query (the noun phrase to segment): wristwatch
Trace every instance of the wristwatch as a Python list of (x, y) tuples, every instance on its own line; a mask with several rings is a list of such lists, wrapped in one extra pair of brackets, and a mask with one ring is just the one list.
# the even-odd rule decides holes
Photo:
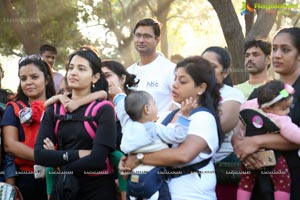
[(138, 159), (139, 164), (143, 164), (144, 154), (143, 153), (139, 153), (136, 155), (137, 161)]

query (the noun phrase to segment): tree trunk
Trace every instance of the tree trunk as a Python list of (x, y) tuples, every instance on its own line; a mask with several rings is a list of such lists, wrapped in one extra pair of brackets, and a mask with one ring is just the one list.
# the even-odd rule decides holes
[(152, 8), (149, 2), (147, 0), (147, 4), (150, 10), (155, 17), (156, 15), (157, 20), (161, 23), (162, 27), (161, 28), (161, 50), (165, 57), (168, 57), (168, 48), (167, 31), (167, 27), (168, 15), (170, 8), (171, 4), (176, 0), (168, 0), (160, 1), (162, 0), (157, 0), (157, 9)]
[[(265, 9), (255, 9), (257, 14), (257, 18), (255, 22), (252, 26), (250, 32), (246, 35), (246, 39), (244, 40), (249, 40), (259, 38), (265, 38), (267, 37), (275, 22), (277, 14), (278, 9), (267, 10)], [(268, 4), (280, 4), (286, 2), (283, 0), (258, 0), (253, 2), (255, 3)]]
[(158, 6), (158, 17), (157, 15), (158, 20), (161, 24), (162, 25), (161, 30), (161, 50), (164, 55), (168, 58), (169, 57), (168, 52), (168, 45), (167, 28), (167, 19), (170, 8), (170, 5), (173, 0), (168, 2), (169, 5), (167, 6), (162, 4), (165, 4), (165, 2), (157, 0)]
[(41, 27), (40, 20), (38, 14), (37, 1), (35, 0), (27, 0), (25, 4), (26, 10), (26, 15), (28, 19), (28, 24), (27, 22), (25, 28), (30, 39), (31, 47), (31, 48), (24, 49), (27, 54), (38, 53), (39, 53), (39, 48), (41, 45), (41, 37), (40, 39)]
[(0, 6), (4, 8), (4, 15), (9, 21), (18, 39), (23, 45), (26, 54), (29, 54), (38, 53), (40, 42), (39, 37), (40, 39), (40, 23), (37, 12), (37, 4), (36, 0), (30, 0), (26, 1), (25, 5), (26, 13), (30, 13), (24, 17), (20, 17), (17, 13), (13, 8), (13, 4), (8, 0), (0, 0)]
[(120, 54), (122, 57), (123, 62), (124, 62), (123, 64), (126, 68), (133, 64), (135, 61), (133, 59), (131, 47), (130, 48), (132, 41), (132, 39), (127, 39), (125, 43), (119, 48)]
[(248, 79), (248, 73), (246, 73), (244, 65), (244, 56), (243, 51), (244, 37), (242, 31), (242, 29), (234, 9), (232, 2), (229, 0), (209, 0), (209, 1), (215, 10), (218, 16), (229, 51), (232, 57), (232, 69), (233, 69), (231, 74), (234, 85), (244, 81)]
[[(246, 37), (249, 33), (252, 27), (254, 20), (255, 13), (254, 12), (250, 12), (244, 15), (245, 20), (246, 34), (245, 33)], [(253, 9), (254, 6), (254, 2), (250, 0), (247, 0), (246, 3), (250, 5)]]

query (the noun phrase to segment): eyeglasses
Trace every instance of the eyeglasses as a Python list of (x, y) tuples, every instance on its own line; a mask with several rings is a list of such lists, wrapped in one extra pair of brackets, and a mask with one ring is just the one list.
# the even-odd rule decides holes
[(157, 37), (149, 34), (143, 34), (137, 33), (133, 35), (136, 37), (134, 38), (141, 39), (142, 38), (147, 40), (148, 39), (156, 38)]
[(32, 55), (28, 55), (21, 57), (18, 63), (19, 64), (26, 60), (42, 60), (41, 56), (38, 54), (30, 54)]

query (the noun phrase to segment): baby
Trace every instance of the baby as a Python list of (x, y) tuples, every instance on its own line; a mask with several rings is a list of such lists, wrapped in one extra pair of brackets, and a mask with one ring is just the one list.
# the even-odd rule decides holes
[[(300, 144), (300, 129), (297, 125), (293, 123), (288, 115), (293, 99), (294, 89), (290, 86), (278, 80), (273, 80), (260, 87), (258, 91), (258, 98), (246, 102), (242, 105), (242, 109), (240, 113), (242, 121), (247, 127), (240, 127), (242, 134), (245, 132), (247, 136), (252, 136), (256, 134), (263, 134), (267, 132), (273, 132), (278, 130), (282, 136), (294, 143)], [(275, 199), (290, 199), (290, 186), (291, 182), (287, 164), (285, 159), (282, 155), (278, 157), (277, 163), (273, 169), (274, 173), (269, 174), (273, 182), (275, 191), (274, 196)], [(254, 173), (249, 174), (242, 174), (237, 194), (237, 199), (241, 199), (246, 200), (251, 198), (251, 192), (254, 186), (255, 180), (257, 175)], [(279, 171), (284, 173), (275, 173)], [(248, 167), (246, 163), (244, 167)]]
[[(196, 101), (189, 99), (182, 103), (180, 111), (181, 113), (174, 128), (168, 127), (155, 122), (157, 118), (158, 110), (153, 97), (148, 92), (142, 91), (134, 91), (127, 96), (124, 94), (119, 94), (113, 99), (117, 110), (117, 114), (122, 126), (123, 136), (121, 142), (121, 149), (124, 153), (131, 154), (137, 154), (137, 157), (140, 162), (139, 166), (133, 169), (128, 181), (127, 188), (127, 193), (130, 199), (144, 198), (153, 199), (170, 199), (170, 194), (167, 198), (159, 195), (168, 193), (167, 183), (163, 180), (163, 184), (158, 187), (158, 191), (153, 191), (155, 187), (151, 188), (143, 187), (144, 193), (148, 193), (149, 189), (151, 190), (149, 197), (136, 195), (140, 192), (134, 185), (140, 183), (143, 175), (141, 172), (151, 173), (151, 170), (158, 169), (153, 166), (143, 165), (143, 153), (154, 152), (165, 148), (169, 148), (168, 144), (180, 144), (185, 140), (187, 133), (189, 121), (187, 118), (191, 112), (197, 105)], [(151, 176), (158, 176), (160, 175), (154, 172)], [(148, 179), (151, 180), (158, 180), (154, 177)]]

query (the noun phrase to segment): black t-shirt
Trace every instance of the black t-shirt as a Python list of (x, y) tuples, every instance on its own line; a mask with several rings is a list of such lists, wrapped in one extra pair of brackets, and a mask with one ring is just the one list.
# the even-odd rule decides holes
[[(91, 138), (85, 129), (83, 121), (60, 121), (58, 128), (57, 135), (55, 135), (54, 130), (55, 125), (54, 110), (53, 106), (48, 107), (45, 113), (42, 121), (40, 127), (34, 150), (35, 150), (35, 162), (40, 165), (52, 167), (67, 165), (68, 169), (80, 173), (87, 170), (104, 170), (106, 167), (105, 161), (111, 151), (115, 150), (116, 138), (116, 126), (114, 108), (105, 104), (98, 111), (96, 117), (96, 121), (98, 125), (94, 139)], [(44, 144), (43, 139), (48, 138), (54, 143), (59, 145), (58, 150), (54, 151), (44, 149), (43, 144)], [(91, 154), (85, 157), (79, 159), (78, 154), (79, 149), (93, 150)], [(83, 105), (72, 113), (73, 114), (78, 116), (83, 115), (88, 105)]]

